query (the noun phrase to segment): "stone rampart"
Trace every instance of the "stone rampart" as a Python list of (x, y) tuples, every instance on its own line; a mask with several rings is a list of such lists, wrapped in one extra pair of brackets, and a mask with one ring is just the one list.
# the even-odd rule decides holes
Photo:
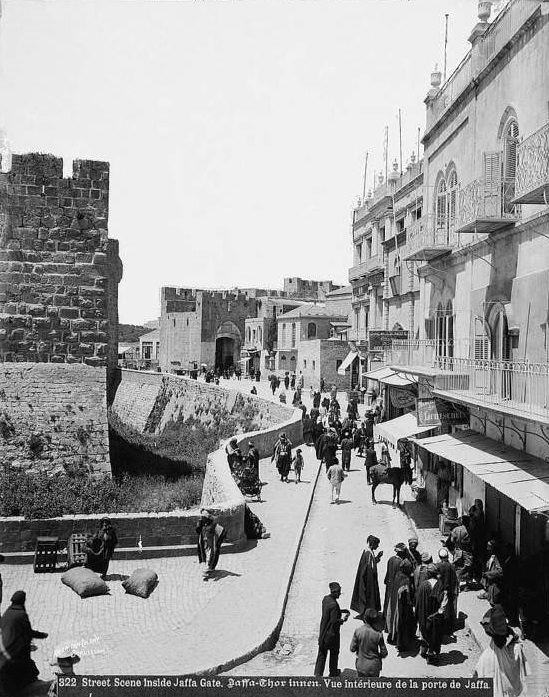
[(52, 363), (0, 363), (0, 464), (11, 465), (30, 471), (51, 473), (81, 466), (91, 473), (110, 472), (106, 394), (106, 368), (95, 368), (81, 364), (63, 365)]
[(122, 274), (117, 241), (108, 239), (109, 163), (84, 160), (74, 161), (72, 178), (63, 178), (63, 160), (50, 155), (33, 154), (13, 155), (11, 172), (0, 174), (0, 360), (63, 363), (84, 363), (91, 366), (117, 365), (117, 287)]
[(257, 430), (267, 429), (288, 419), (294, 413), (291, 408), (250, 395), (181, 376), (130, 370), (121, 370), (119, 382), (112, 405), (113, 412), (125, 423), (140, 431), (151, 433), (160, 433), (169, 421), (186, 420), (193, 417), (207, 427), (214, 424), (218, 418), (246, 419)]

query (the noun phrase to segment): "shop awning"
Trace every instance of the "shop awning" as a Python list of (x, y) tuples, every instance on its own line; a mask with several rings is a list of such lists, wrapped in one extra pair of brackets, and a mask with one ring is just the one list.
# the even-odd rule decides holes
[(474, 475), (514, 501), (529, 512), (549, 510), (549, 469), (544, 461), (473, 432), (465, 432), (452, 435), (448, 434), (415, 440), (419, 446), (452, 462), (460, 464)]
[(405, 376), (389, 367), (382, 367), (364, 374), (363, 378), (380, 381), (378, 382), (393, 386), (406, 387), (417, 383), (417, 379), (410, 375)]
[(418, 426), (416, 412), (411, 412), (392, 420), (374, 425), (374, 438), (381, 438), (390, 442), (396, 449), (398, 446), (398, 441), (405, 438), (422, 433), (434, 430), (434, 426)]
[(353, 362), (358, 356), (358, 352), (354, 351), (350, 351), (339, 367), (337, 371), (339, 375), (345, 375), (345, 372), (350, 366)]

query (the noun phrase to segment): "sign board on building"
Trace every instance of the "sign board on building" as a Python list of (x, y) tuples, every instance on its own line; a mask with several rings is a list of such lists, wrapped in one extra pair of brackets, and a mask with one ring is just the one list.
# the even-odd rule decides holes
[(379, 286), (383, 284), (384, 278), (384, 272), (380, 272), (372, 274), (368, 278), (369, 284), (373, 286)]
[(396, 408), (408, 408), (414, 406), (416, 400), (415, 396), (411, 391), (403, 390), (398, 389), (392, 386), (389, 392), (392, 405)]
[(382, 351), (391, 348), (392, 342), (395, 340), (407, 340), (409, 333), (407, 330), (390, 330), (386, 331), (380, 330), (375, 331), (371, 330), (368, 335), (369, 347), (369, 351)]
[(418, 396), (416, 405), (416, 409), (418, 426), (438, 426), (443, 424), (450, 425), (464, 424), (469, 422), (469, 414), (466, 408), (443, 400), (434, 396), (432, 391), (434, 386), (432, 378), (419, 376), (418, 381)]

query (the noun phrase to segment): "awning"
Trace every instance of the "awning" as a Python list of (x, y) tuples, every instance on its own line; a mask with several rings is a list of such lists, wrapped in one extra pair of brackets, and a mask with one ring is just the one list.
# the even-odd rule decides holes
[(378, 382), (399, 387), (404, 387), (416, 384), (417, 380), (414, 376), (407, 374), (405, 376), (389, 367), (381, 367), (364, 374), (363, 378), (380, 381)]
[(398, 448), (398, 441), (420, 433), (425, 433), (429, 431), (433, 431), (436, 427), (430, 426), (418, 426), (416, 412), (411, 412), (392, 420), (374, 425), (374, 439), (381, 438), (388, 441), (396, 448)]
[(347, 370), (353, 362), (358, 356), (358, 352), (354, 351), (350, 351), (339, 367), (337, 371), (339, 375), (345, 375), (346, 368)]
[(514, 501), (528, 512), (549, 510), (549, 469), (544, 461), (473, 432), (465, 432), (452, 435), (448, 434), (415, 440), (419, 446), (452, 462), (460, 464), (474, 475)]

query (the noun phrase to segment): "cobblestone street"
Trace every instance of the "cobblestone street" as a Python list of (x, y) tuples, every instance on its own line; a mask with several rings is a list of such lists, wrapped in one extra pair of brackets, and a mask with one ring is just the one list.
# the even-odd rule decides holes
[[(368, 534), (372, 533), (379, 536), (384, 554), (379, 566), (380, 592), (384, 592), (383, 581), (387, 559), (393, 554), (392, 548), (397, 542), (406, 541), (412, 531), (410, 522), (403, 510), (395, 509), (390, 504), (391, 488), (382, 485), (376, 494), (380, 504), (373, 506), (370, 500), (370, 488), (366, 486), (363, 459), (353, 454), (351, 471), (342, 488), (342, 501), (339, 506), (330, 504), (330, 490), (328, 480), (321, 473), (290, 592), (280, 639), (275, 650), (261, 654), (245, 664), (236, 667), (230, 674), (249, 675), (312, 675), (316, 656), (322, 597), (328, 593), (328, 583), (336, 579), (342, 584), (341, 608), (349, 607), (357, 565)], [(419, 655), (398, 657), (395, 647), (388, 645), (389, 655), (383, 664), (383, 674), (389, 676), (470, 676), (480, 653), (475, 640), (467, 628), (456, 632), (456, 642), (444, 646), (438, 663), (429, 666)], [(350, 620), (342, 627), (340, 660), (339, 664), (342, 671), (354, 671), (354, 655), (348, 651), (354, 629), (359, 626), (352, 612)], [(404, 485), (401, 494), (405, 499), (410, 497), (410, 488)], [(435, 542), (428, 551), (436, 552)]]

